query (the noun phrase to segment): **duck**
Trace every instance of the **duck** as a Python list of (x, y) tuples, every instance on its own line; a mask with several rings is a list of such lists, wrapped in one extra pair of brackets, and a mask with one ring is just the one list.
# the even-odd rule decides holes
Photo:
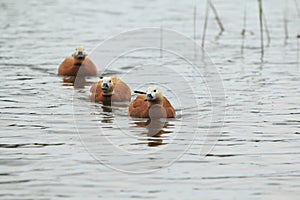
[(149, 118), (153, 119), (162, 118), (175, 118), (176, 114), (174, 107), (171, 104), (167, 98), (163, 96), (162, 91), (160, 87), (156, 85), (152, 85), (148, 87), (147, 92), (135, 91), (133, 92), (138, 93), (138, 95), (130, 104), (128, 108), (128, 110), (129, 116), (133, 117), (142, 118)]
[(113, 102), (111, 101), (117, 102), (128, 101), (128, 103), (131, 99), (131, 91), (128, 85), (125, 83), (119, 78), (115, 76), (111, 76), (113, 77), (100, 77), (100, 81), (99, 81), (93, 85), (90, 89), (90, 93), (89, 98), (91, 101), (100, 102)]
[[(90, 76), (97, 76), (97, 69), (95, 65), (87, 56), (87, 54), (83, 46), (77, 46), (75, 50), (72, 55), (72, 56), (66, 58), (59, 66), (58, 71), (58, 75), (63, 76)], [(80, 71), (78, 75), (79, 68), (80, 70)]]

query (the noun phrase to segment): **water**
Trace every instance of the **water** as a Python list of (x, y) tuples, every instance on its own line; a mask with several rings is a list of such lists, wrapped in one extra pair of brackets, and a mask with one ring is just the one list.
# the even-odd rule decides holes
[[(266, 48), (263, 63), (260, 57), (260, 44), (257, 1), (247, 2), (247, 19), (243, 55), (241, 35), (245, 3), (237, 0), (214, 2), (224, 24), (225, 32), (218, 37), (219, 29), (211, 12), (209, 18), (205, 46), (208, 54), (222, 77), (225, 95), (226, 110), (221, 136), (216, 125), (209, 128), (214, 133), (208, 136), (208, 141), (218, 141), (205, 158), (201, 153), (212, 114), (212, 106), (204, 76), (193, 75), (185, 62), (165, 53), (165, 67), (172, 67), (187, 77), (187, 81), (198, 86), (191, 102), (199, 107), (179, 103), (191, 94), (182, 86), (174, 89), (180, 79), (174, 72), (170, 78), (161, 78), (163, 85), (172, 89), (164, 88), (170, 100), (177, 110), (178, 118), (168, 121), (160, 137), (148, 136), (142, 120), (128, 118), (126, 104), (119, 104), (109, 107), (87, 101), (90, 87), (77, 88), (62, 83), (62, 78), (56, 75), (58, 64), (71, 53), (76, 45), (83, 44), (91, 56), (99, 43), (122, 32), (143, 27), (162, 27), (175, 30), (193, 38), (193, 8), (197, 3), (196, 39), (200, 45), (205, 7), (205, 2), (166, 1), (138, 1), (134, 2), (104, 1), (79, 2), (1, 1), (0, 6), (1, 34), (0, 41), (1, 91), (0, 178), (0, 199), (93, 199), (102, 197), (109, 198), (158, 198), (171, 199), (188, 196), (195, 199), (238, 199), (245, 198), (295, 199), (300, 195), (299, 146), (300, 111), (299, 100), (299, 55), (296, 36), (299, 32), (299, 18), (294, 1), (264, 1), (265, 12), (272, 43)], [(99, 70), (118, 75), (133, 88), (142, 88), (143, 79), (163, 76), (159, 51), (149, 51), (131, 53), (114, 62), (109, 70), (103, 70), (105, 66), (99, 66)], [(285, 46), (283, 16), (285, 5), (288, 9), (288, 27), (289, 37)], [(128, 73), (141, 64), (146, 72), (142, 78), (133, 74), (142, 75), (142, 70)], [(96, 82), (98, 78), (90, 78), (88, 82)], [(192, 132), (198, 130), (197, 141)], [(140, 175), (133, 172), (145, 172)], [(153, 67), (157, 70), (149, 72)]]

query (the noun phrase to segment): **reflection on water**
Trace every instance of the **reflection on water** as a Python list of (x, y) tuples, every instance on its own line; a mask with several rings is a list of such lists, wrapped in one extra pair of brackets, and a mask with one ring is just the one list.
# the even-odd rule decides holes
[(111, 102), (104, 102), (101, 104), (101, 108), (103, 112), (103, 113), (102, 117), (101, 122), (105, 124), (113, 124), (113, 120), (114, 120), (113, 114), (112, 112), (113, 110), (111, 106)]
[(87, 78), (86, 77), (82, 77), (78, 76), (77, 77), (73, 76), (68, 76), (70, 77), (62, 77), (63, 86), (72, 86), (76, 89), (83, 88), (86, 86), (89, 86), (93, 84), (93, 82), (87, 81)]
[(103, 105), (101, 107), (103, 112), (106, 112), (111, 113), (112, 111), (111, 102), (103, 102)]
[(143, 127), (147, 130), (145, 132), (141, 132), (141, 134), (142, 138), (138, 140), (141, 140), (140, 144), (145, 144), (145, 138), (142, 136), (147, 136), (147, 142), (148, 146), (155, 146), (167, 144), (163, 142), (164, 137), (165, 139), (167, 138), (167, 134), (171, 134), (173, 132), (169, 129), (170, 130), (164, 130), (169, 128), (172, 126), (171, 123), (166, 121), (166, 119), (147, 119), (147, 121), (136, 121), (130, 122), (136, 125), (134, 126), (137, 127)]
[[(172, 134), (174, 129), (174, 124), (171, 123), (170, 119), (161, 118), (155, 119), (151, 119), (135, 118), (128, 121), (128, 126), (130, 129), (137, 137), (135, 142), (133, 142), (134, 145), (140, 144), (141, 145), (147, 144), (149, 146), (155, 146), (167, 144), (167, 142), (164, 142), (163, 139), (168, 140), (168, 134)], [(120, 119), (115, 115), (119, 115), (118, 110), (119, 109), (123, 110), (123, 115), (128, 115), (126, 111), (129, 104), (125, 103), (103, 102), (98, 103), (94, 103), (100, 105), (96, 107), (98, 107), (103, 111), (97, 115), (101, 116), (99, 119), (101, 123), (106, 124), (103, 128), (112, 127), (116, 126), (115, 121)], [(139, 143), (135, 143), (138, 141), (140, 141)]]

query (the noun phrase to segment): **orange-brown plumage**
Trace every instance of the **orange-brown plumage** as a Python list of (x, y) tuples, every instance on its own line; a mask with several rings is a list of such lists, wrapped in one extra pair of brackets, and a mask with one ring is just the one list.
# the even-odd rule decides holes
[(154, 99), (149, 99), (146, 97), (150, 94), (149, 91), (150, 89), (150, 92), (154, 90), (154, 91), (159, 90), (156, 86), (150, 86), (148, 90), (147, 94), (139, 94), (136, 98), (136, 99), (131, 102), (128, 109), (130, 117), (147, 118), (174, 118), (176, 115), (175, 109), (173, 107), (166, 97), (162, 96), (161, 92), (157, 92), (157, 94), (152, 94), (152, 96), (156, 96), (156, 98)]
[(75, 51), (72, 55), (71, 57), (67, 57), (60, 65), (58, 69), (58, 75), (67, 76), (97, 76), (97, 69), (95, 65), (87, 56), (82, 46), (77, 46)]
[[(116, 77), (105, 77), (100, 80), (100, 81), (96, 83), (91, 87), (90, 92), (89, 99), (93, 101), (97, 102), (101, 101), (104, 102), (119, 101), (117, 102), (124, 101), (130, 101), (131, 97), (131, 91), (127, 84), (126, 85), (123, 81)], [(107, 85), (107, 89), (104, 90), (105, 82)]]

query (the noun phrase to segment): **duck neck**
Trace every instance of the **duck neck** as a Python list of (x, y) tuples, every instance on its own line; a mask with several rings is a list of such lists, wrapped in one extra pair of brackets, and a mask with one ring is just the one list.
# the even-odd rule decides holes
[(156, 100), (149, 101), (149, 107), (156, 104), (162, 105), (163, 103), (162, 99), (158, 98), (160, 99), (154, 99)]
[(79, 59), (75, 56), (73, 56), (74, 60), (74, 65), (80, 67), (82, 64), (83, 66), (83, 62), (85, 58), (85, 57), (81, 59)]
[(115, 93), (113, 91), (103, 91), (102, 94), (102, 96), (106, 97), (110, 97)]

